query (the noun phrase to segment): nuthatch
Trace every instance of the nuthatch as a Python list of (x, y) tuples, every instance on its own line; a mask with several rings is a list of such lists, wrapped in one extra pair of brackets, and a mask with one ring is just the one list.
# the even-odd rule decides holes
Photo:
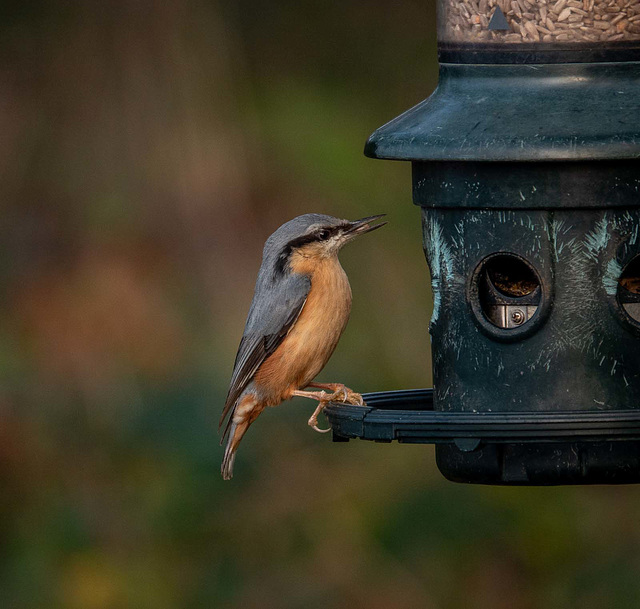
[[(328, 402), (340, 398), (345, 402), (363, 405), (362, 397), (340, 383), (314, 383), (313, 379), (323, 368), (333, 352), (346, 325), (350, 313), (352, 296), (349, 281), (337, 257), (340, 248), (357, 236), (379, 228), (385, 224), (370, 225), (384, 214), (351, 222), (320, 214), (306, 214), (295, 218), (278, 228), (266, 241), (253, 299), (234, 365), (230, 387), (220, 422), (220, 428), (228, 417), (221, 444), (228, 437), (221, 469), (224, 480), (232, 477), (236, 450), (241, 439), (251, 424), (267, 406), (275, 406), (294, 396), (308, 397), (319, 401), (317, 409), (309, 420), (309, 425), (317, 429), (317, 416)], [(306, 387), (328, 389), (333, 393), (300, 391)]]

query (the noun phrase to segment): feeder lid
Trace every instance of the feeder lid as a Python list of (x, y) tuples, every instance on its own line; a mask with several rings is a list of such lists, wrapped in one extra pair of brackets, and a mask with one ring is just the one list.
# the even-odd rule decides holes
[(374, 132), (366, 143), (365, 154), (371, 158), (419, 161), (555, 161), (640, 159), (640, 62), (620, 63), (585, 63), (530, 65), (483, 65), (441, 64), (439, 85), (430, 97)]

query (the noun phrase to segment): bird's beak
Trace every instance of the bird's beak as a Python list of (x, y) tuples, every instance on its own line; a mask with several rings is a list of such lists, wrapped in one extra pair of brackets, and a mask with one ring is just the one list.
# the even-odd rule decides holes
[(387, 214), (379, 214), (351, 222), (344, 232), (344, 235), (350, 239), (355, 237), (372, 231), (384, 226), (387, 222), (372, 225), (371, 223), (385, 216)]

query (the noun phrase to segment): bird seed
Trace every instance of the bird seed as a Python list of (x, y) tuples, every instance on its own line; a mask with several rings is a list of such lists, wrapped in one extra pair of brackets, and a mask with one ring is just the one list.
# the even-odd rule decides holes
[[(444, 0), (443, 12), (440, 16), (440, 40), (446, 42), (498, 42), (511, 43), (534, 42), (572, 42), (627, 41), (640, 40), (640, 0), (544, 0)], [(510, 29), (489, 29), (491, 20), (498, 7), (503, 14)]]

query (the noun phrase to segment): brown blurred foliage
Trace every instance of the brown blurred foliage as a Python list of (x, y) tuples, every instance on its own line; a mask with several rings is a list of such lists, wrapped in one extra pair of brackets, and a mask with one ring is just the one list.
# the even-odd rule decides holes
[(431, 382), (427, 325), (430, 307), (429, 276), (421, 253), (419, 215), (410, 201), (409, 166), (365, 160), (361, 150), (369, 132), (432, 92), (437, 74), (433, 2), (188, 1), (128, 2), (30, 0), (0, 6), (0, 176), (3, 194), (0, 232), (0, 607), (22, 608), (351, 607), (629, 607), (640, 601), (637, 510), (640, 498), (636, 489), (499, 489), (455, 486), (439, 478), (430, 447), (332, 443), (306, 429), (309, 405), (296, 401), (264, 414), (243, 443), (233, 483), (221, 483), (216, 426), (265, 239), (282, 221), (311, 210), (352, 218), (386, 211), (390, 225), (342, 253), (355, 295), (352, 320), (322, 379), (344, 381), (361, 391), (426, 386)]

